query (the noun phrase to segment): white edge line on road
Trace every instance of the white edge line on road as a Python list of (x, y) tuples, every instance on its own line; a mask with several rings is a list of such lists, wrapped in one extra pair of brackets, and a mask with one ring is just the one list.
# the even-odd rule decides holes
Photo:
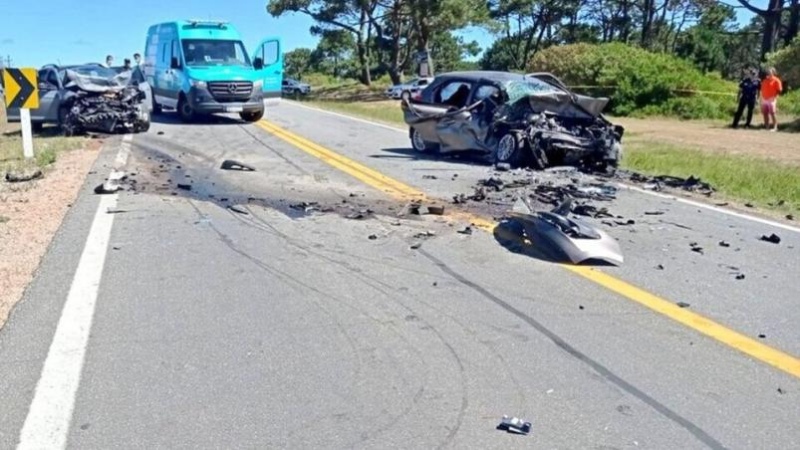
[[(617, 183), (620, 187), (644, 194), (672, 200), (682, 203), (702, 208), (735, 217), (779, 228), (789, 231), (800, 233), (800, 227), (796, 227), (771, 220), (758, 217), (695, 201), (674, 196), (650, 191), (622, 183)], [(286, 100), (285, 103), (295, 106), (319, 112), (326, 114), (351, 120), (407, 134), (408, 131), (400, 128), (344, 114), (305, 105), (299, 102)]]
[[(32, 402), (20, 434), (18, 449), (63, 449), (66, 445), (76, 397), (82, 371), (110, 236), (115, 215), (107, 213), (107, 209), (117, 207), (118, 193), (101, 197), (81, 256), (37, 385)], [(131, 134), (123, 137), (116, 160), (118, 169), (124, 165), (130, 151)]]

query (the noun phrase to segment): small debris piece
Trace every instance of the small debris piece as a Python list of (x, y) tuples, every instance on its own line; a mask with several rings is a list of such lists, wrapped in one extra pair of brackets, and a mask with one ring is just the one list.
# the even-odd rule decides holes
[(786, 393), (785, 392), (782, 388), (778, 387), (780, 388), (777, 388), (777, 392), (782, 395)]
[(719, 242), (719, 246), (724, 247), (730, 247), (730, 243), (726, 242), (727, 241), (723, 241), (725, 240)]
[(506, 431), (510, 433), (522, 434), (527, 435), (530, 431), (532, 426), (530, 422), (525, 421), (516, 417), (511, 417), (504, 415), (501, 422), (498, 426), (497, 429)]
[(584, 310), (584, 306), (583, 305), (579, 305), (579, 309), (582, 310)]
[(159, 131), (158, 130), (157, 135), (164, 135), (164, 132), (163, 131)]
[(692, 251), (702, 254), (704, 254), (703, 249), (703, 248), (698, 245), (699, 244), (695, 242), (691, 242), (690, 245)]
[(679, 306), (681, 308), (685, 308), (690, 307), (690, 304), (683, 302), (677, 302), (677, 306)]
[(656, 266), (657, 270), (664, 270), (664, 266), (661, 264), (659, 264)]
[(438, 178), (434, 175), (423, 175), (422, 179), (427, 179), (434, 180)]
[(776, 244), (778, 244), (781, 242), (781, 238), (777, 235), (773, 233), (769, 236), (763, 235), (761, 236), (760, 240)]
[[(318, 202), (303, 202), (299, 203), (290, 205), (290, 208), (298, 210), (301, 210), (305, 212), (319, 211), (320, 210)], [(226, 199), (222, 199), (222, 201), (226, 201)]]
[(721, 207), (728, 206), (728, 202), (724, 202), (720, 203), (715, 203), (715, 206)]
[(424, 232), (418, 233), (413, 237), (417, 238), (426, 238), (435, 236), (436, 232), (432, 231), (429, 230)]
[(643, 214), (648, 215), (662, 215), (665, 213), (662, 211), (647, 211)]
[(377, 235), (373, 234), (368, 236), (368, 239), (372, 240), (376, 240), (378, 238)]
[(6, 181), (11, 183), (31, 181), (42, 177), (43, 173), (39, 168), (34, 170), (18, 171), (10, 171), (6, 173), (5, 178)]
[(741, 280), (745, 279), (745, 274), (739, 273), (741, 274), (737, 274), (735, 278), (737, 279), (735, 280)]
[(437, 287), (438, 286), (438, 282), (434, 281), (432, 284), (433, 287)]
[(365, 210), (360, 210), (352, 213), (346, 216), (346, 218), (353, 220), (361, 220), (365, 219), (369, 217), (374, 213), (371, 209), (363, 209)]
[(760, 334), (757, 336), (761, 339), (765, 339), (766, 337), (766, 335), (764, 334)]
[(422, 243), (420, 242), (413, 244), (409, 248), (415, 250), (420, 248), (422, 245)]
[(614, 223), (621, 226), (630, 225), (634, 225), (635, 223), (636, 222), (632, 219), (630, 219), (626, 221), (620, 220), (615, 220)]
[(506, 163), (499, 163), (495, 165), (496, 170), (503, 172), (508, 171), (512, 170), (510, 164)]
[(95, 187), (94, 192), (96, 194), (102, 195), (105, 194), (110, 194), (115, 193), (121, 189), (121, 186), (116, 184), (103, 183)]
[(749, 208), (753, 208), (754, 206), (753, 204), (749, 203), (745, 203), (744, 207), (745, 206)]
[(790, 221), (793, 221), (794, 220), (794, 216), (791, 214), (789, 214), (785, 216), (786, 219)]
[(235, 160), (224, 160), (221, 165), (221, 170), (228, 170), (251, 171), (257, 170), (252, 166), (245, 164)]
[(467, 235), (471, 235), (473, 231), (471, 226), (467, 226), (463, 229), (458, 231), (458, 233)]
[(192, 186), (190, 184), (186, 184), (178, 183), (177, 186), (178, 188), (183, 190), (190, 191), (192, 190)]
[(228, 208), (229, 209), (234, 212), (245, 215), (249, 214), (247, 210), (246, 210), (242, 207), (238, 205), (229, 205)]
[(428, 206), (427, 209), (427, 213), (433, 215), (443, 215), (445, 210), (444, 206), (440, 206), (436, 205), (437, 206)]

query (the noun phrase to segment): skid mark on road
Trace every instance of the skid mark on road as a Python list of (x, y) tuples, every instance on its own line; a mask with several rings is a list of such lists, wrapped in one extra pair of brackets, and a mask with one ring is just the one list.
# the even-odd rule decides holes
[[(108, 209), (117, 207), (118, 194), (101, 197), (80, 259), (36, 388), (32, 402), (20, 434), (18, 449), (61, 449), (66, 446), (77, 390), (79, 386), (99, 288), (115, 214), (107, 214)], [(131, 135), (125, 135), (114, 163), (117, 170), (126, 164), (130, 149)]]
[[(747, 336), (726, 327), (697, 313), (679, 307), (674, 303), (592, 267), (559, 264), (561, 267), (590, 281), (720, 342), (728, 346), (800, 379), (800, 359), (794, 356), (763, 344)], [(267, 121), (262, 121), (257, 124), (264, 130), (303, 151), (354, 177), (364, 183), (380, 190), (391, 196), (401, 200), (418, 199), (427, 199), (425, 193), (321, 146)], [(478, 227), (488, 231), (494, 231), (498, 225), (493, 220), (458, 211), (447, 215), (455, 219), (466, 218)]]

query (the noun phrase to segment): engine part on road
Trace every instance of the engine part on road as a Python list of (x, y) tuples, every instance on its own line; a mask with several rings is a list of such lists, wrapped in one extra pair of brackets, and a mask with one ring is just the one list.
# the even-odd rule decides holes
[(253, 171), (257, 170), (252, 166), (235, 160), (224, 160), (222, 163), (220, 168), (223, 170), (228, 170), (249, 171)]
[(530, 433), (532, 426), (531, 422), (526, 421), (522, 419), (515, 417), (511, 417), (504, 415), (497, 429), (506, 431), (510, 433), (521, 434), (526, 435)]
[(769, 242), (774, 244), (778, 244), (781, 242), (781, 238), (777, 235), (773, 233), (770, 236), (762, 235), (760, 239), (762, 241)]

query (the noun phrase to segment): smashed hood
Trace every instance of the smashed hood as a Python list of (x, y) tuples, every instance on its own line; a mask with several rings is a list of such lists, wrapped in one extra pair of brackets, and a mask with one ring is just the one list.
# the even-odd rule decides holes
[(518, 102), (525, 103), (534, 111), (558, 116), (564, 118), (586, 119), (593, 118), (600, 116), (610, 100), (607, 98), (595, 98), (576, 94), (574, 95), (564, 92), (544, 92), (542, 93), (531, 93), (518, 100)]
[(77, 88), (86, 92), (99, 93), (120, 92), (129, 86), (131, 82), (133, 71), (127, 71), (117, 74), (113, 74), (107, 70), (89, 73), (83, 73), (67, 69), (66, 76), (68, 81), (65, 87), (70, 88)]

